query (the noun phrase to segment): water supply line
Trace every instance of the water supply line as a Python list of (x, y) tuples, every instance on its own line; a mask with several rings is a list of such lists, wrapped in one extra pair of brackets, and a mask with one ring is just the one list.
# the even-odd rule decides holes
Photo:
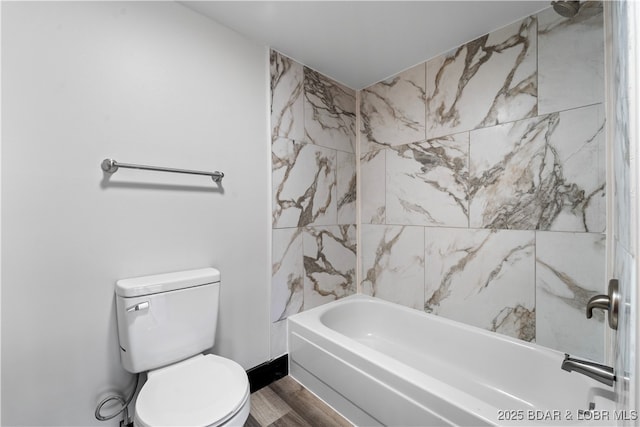
[[(140, 373), (135, 375), (135, 382), (132, 390), (130, 395), (126, 400), (119, 395), (114, 395), (108, 396), (101, 401), (97, 406), (95, 412), (95, 418), (100, 421), (104, 421), (109, 420), (124, 412), (123, 416), (123, 420), (121, 421), (120, 426), (127, 426), (131, 424), (129, 417), (128, 410), (128, 406), (132, 400), (136, 393), (138, 386)], [(119, 402), (122, 406), (120, 410), (112, 414), (104, 416), (100, 413), (102, 409), (106, 403), (114, 400)]]

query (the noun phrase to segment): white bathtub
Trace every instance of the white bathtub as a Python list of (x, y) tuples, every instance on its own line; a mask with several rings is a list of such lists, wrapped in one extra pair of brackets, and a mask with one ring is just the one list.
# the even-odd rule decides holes
[[(613, 389), (575, 372), (571, 373), (561, 370), (562, 353), (367, 296), (356, 295), (289, 317), (288, 327), (290, 375), (328, 403), (356, 425), (426, 426), (465, 425), (616, 425), (615, 418), (627, 415), (614, 412), (615, 405)], [(596, 405), (594, 411), (586, 412), (591, 401)]]

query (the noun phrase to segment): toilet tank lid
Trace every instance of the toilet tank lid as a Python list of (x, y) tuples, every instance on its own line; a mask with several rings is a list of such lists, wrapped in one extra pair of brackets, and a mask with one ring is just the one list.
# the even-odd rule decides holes
[(153, 294), (181, 289), (213, 283), (220, 281), (220, 273), (217, 269), (211, 268), (199, 269), (154, 275), (123, 279), (117, 281), (115, 289), (117, 295), (123, 297), (134, 297)]

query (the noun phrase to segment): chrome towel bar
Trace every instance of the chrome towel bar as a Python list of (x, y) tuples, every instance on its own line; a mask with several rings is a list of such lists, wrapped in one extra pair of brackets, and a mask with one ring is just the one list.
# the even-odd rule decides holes
[(220, 183), (225, 174), (218, 171), (211, 172), (205, 171), (200, 171), (152, 166), (121, 163), (111, 159), (104, 159), (101, 164), (101, 167), (103, 171), (111, 174), (116, 172), (120, 168), (138, 169), (156, 171), (176, 173), (210, 176), (215, 183)]

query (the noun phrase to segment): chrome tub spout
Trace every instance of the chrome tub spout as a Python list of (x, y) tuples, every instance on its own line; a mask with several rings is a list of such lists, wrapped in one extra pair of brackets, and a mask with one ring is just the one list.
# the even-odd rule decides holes
[(565, 353), (565, 358), (562, 363), (561, 368), (564, 370), (569, 372), (574, 371), (585, 375), (609, 386), (613, 386), (616, 379), (613, 368), (608, 366), (602, 365), (597, 363), (579, 359), (571, 358), (570, 355)]

